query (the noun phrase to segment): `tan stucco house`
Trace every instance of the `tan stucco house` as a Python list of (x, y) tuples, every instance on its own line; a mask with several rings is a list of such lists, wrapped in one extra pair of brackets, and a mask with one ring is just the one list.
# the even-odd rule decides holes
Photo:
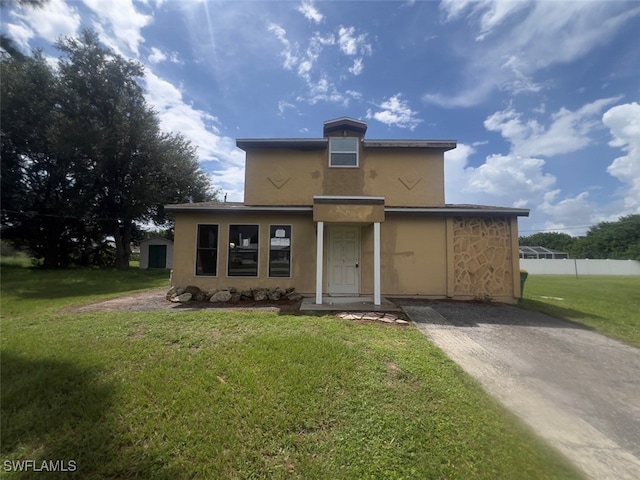
[(527, 209), (446, 204), (444, 196), (444, 152), (456, 148), (456, 142), (451, 140), (375, 140), (365, 138), (367, 124), (349, 117), (324, 122), (324, 137), (307, 139), (237, 139), (237, 146), (246, 152), (245, 191), (244, 202), (212, 202), (169, 205), (165, 209), (175, 215), (175, 235), (172, 285), (195, 285), (203, 289), (231, 287), (239, 289), (289, 287), (322, 303), (329, 296), (369, 296), (379, 306), (382, 296), (418, 296), (428, 298), (472, 299), (480, 298), (513, 303), (520, 295), (517, 217), (529, 215)]

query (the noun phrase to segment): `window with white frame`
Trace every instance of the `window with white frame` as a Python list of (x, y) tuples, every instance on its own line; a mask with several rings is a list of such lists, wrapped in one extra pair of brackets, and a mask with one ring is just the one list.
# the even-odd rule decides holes
[(228, 276), (258, 276), (259, 229), (259, 225), (229, 225), (229, 232), (228, 269)]
[(330, 151), (330, 167), (358, 167), (359, 145), (359, 139), (356, 137), (330, 137), (329, 145)]
[(218, 225), (198, 225), (197, 236), (196, 272), (196, 276), (217, 276), (217, 271), (218, 229)]
[(291, 225), (271, 225), (269, 239), (270, 243), (269, 250), (269, 277), (291, 277)]

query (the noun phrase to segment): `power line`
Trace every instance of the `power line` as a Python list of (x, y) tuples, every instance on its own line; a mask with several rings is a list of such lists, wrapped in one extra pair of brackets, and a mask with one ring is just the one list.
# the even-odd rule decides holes
[(590, 228), (594, 225), (588, 225), (584, 226), (569, 227), (557, 228), (553, 228), (534, 230), (519, 230), (519, 233), (526, 233), (533, 232), (537, 233), (544, 232), (552, 233), (557, 231), (566, 230), (576, 230), (581, 229)]
[(94, 221), (119, 221), (123, 218), (110, 218), (87, 216), (83, 216), (65, 215), (57, 214), (41, 213), (33, 211), (18, 211), (7, 209), (2, 209), (2, 213), (9, 213), (22, 215), (30, 217), (43, 217), (65, 219), (73, 220)]

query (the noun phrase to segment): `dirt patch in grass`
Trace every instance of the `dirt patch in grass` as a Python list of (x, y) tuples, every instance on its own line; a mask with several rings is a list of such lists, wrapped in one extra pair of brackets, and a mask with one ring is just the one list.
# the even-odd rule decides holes
[(176, 303), (166, 299), (167, 288), (161, 288), (123, 296), (66, 309), (67, 312), (74, 313), (104, 311), (102, 312), (119, 311), (160, 311), (164, 310), (183, 311), (192, 311), (206, 309), (233, 309), (234, 311), (253, 310), (293, 313), (299, 311), (300, 302), (284, 301), (273, 302), (265, 301), (260, 302), (252, 301), (226, 302), (222, 303), (200, 302)]

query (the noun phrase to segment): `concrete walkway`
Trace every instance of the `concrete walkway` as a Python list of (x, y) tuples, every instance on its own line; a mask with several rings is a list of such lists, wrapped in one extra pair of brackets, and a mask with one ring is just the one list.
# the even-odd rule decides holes
[(477, 379), (485, 389), (526, 422), (542, 437), (557, 448), (591, 479), (640, 480), (640, 350), (591, 331), (576, 324), (555, 319), (543, 314), (505, 305), (440, 302), (420, 305), (410, 302), (402, 305), (405, 312), (422, 332), (468, 373)]

